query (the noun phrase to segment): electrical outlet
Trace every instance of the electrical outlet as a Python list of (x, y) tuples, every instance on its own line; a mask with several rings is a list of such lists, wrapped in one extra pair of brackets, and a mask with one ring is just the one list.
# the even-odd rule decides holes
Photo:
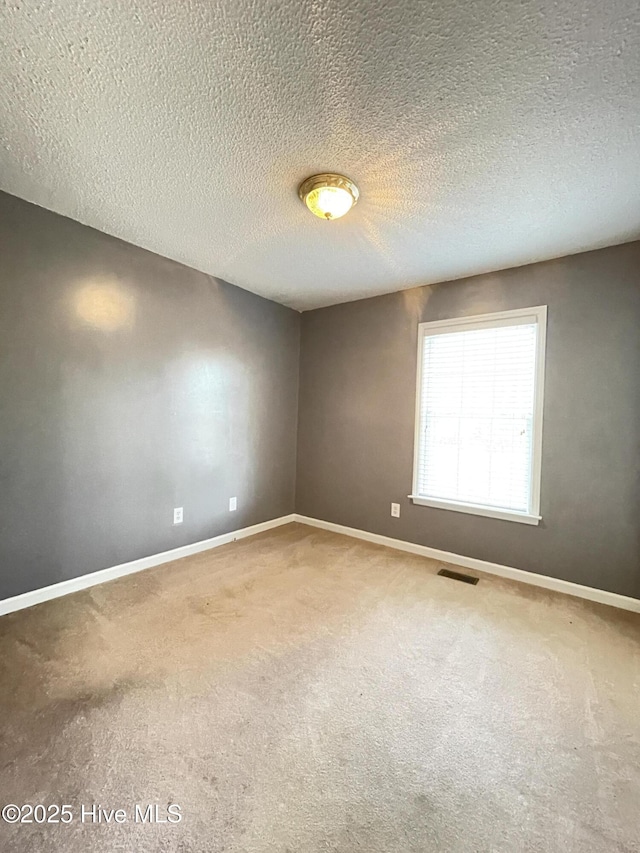
[(398, 503), (391, 503), (391, 516), (397, 518), (401, 517), (400, 516), (400, 504)]
[(175, 525), (183, 523), (183, 507), (174, 508), (173, 517), (173, 524)]
[(237, 497), (233, 497), (229, 498), (229, 511), (236, 511), (237, 509)]

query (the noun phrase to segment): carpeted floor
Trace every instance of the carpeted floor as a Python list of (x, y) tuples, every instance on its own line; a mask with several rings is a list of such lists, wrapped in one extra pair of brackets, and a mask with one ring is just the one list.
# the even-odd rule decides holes
[[(528, 853), (640, 851), (640, 618), (632, 614), (485, 576), (475, 587), (436, 576), (438, 563), (296, 524), (0, 618), (0, 804), (70, 804), (71, 824), (0, 824), (0, 850), (23, 853), (170, 852), (338, 853)], [(181, 806), (181, 823), (135, 823), (135, 805), (159, 804), (158, 817), (166, 818), (168, 803)], [(91, 823), (91, 805), (124, 810), (127, 823)]]

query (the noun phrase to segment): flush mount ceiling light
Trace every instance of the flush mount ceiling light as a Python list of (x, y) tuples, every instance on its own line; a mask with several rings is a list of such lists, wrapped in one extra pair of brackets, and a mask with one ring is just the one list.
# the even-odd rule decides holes
[(331, 173), (324, 173), (308, 177), (299, 187), (299, 195), (301, 199), (312, 213), (320, 218), (329, 220), (344, 216), (359, 199), (359, 191), (356, 185), (349, 179), (343, 175)]

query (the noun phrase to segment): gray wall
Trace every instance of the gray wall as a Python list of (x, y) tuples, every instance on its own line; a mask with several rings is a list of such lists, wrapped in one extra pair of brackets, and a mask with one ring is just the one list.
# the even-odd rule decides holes
[[(308, 312), (302, 318), (296, 511), (307, 515), (640, 598), (640, 242), (542, 264)], [(6, 195), (0, 194), (0, 599), (294, 511), (294, 493), (300, 315), (264, 299)], [(542, 487), (542, 525), (535, 527), (412, 505), (406, 497), (411, 488), (417, 323), (539, 304), (549, 305)], [(185, 507), (185, 524), (172, 526), (173, 506)], [(401, 519), (390, 518), (389, 502), (401, 502)], [(228, 513), (228, 497), (238, 496), (239, 511)]]
[[(303, 315), (302, 334), (296, 509), (303, 514), (433, 547), (640, 598), (640, 242), (549, 262), (313, 311)], [(411, 492), (418, 322), (548, 304), (548, 323), (541, 504), (542, 524), (538, 527), (413, 505), (406, 497)], [(401, 502), (401, 518), (390, 518), (391, 501)]]
[[(291, 310), (9, 196), (0, 193), (0, 599), (292, 512), (294, 503), (299, 334), (300, 316)], [(174, 506), (184, 506), (184, 525), (172, 526)], [(238, 496), (238, 512), (228, 513), (228, 497)]]

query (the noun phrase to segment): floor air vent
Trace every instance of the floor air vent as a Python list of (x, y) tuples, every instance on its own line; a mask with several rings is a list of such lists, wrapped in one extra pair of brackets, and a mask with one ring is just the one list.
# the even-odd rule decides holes
[(473, 585), (477, 584), (479, 579), (465, 574), (460, 573), (447, 569), (439, 569), (438, 575)]

